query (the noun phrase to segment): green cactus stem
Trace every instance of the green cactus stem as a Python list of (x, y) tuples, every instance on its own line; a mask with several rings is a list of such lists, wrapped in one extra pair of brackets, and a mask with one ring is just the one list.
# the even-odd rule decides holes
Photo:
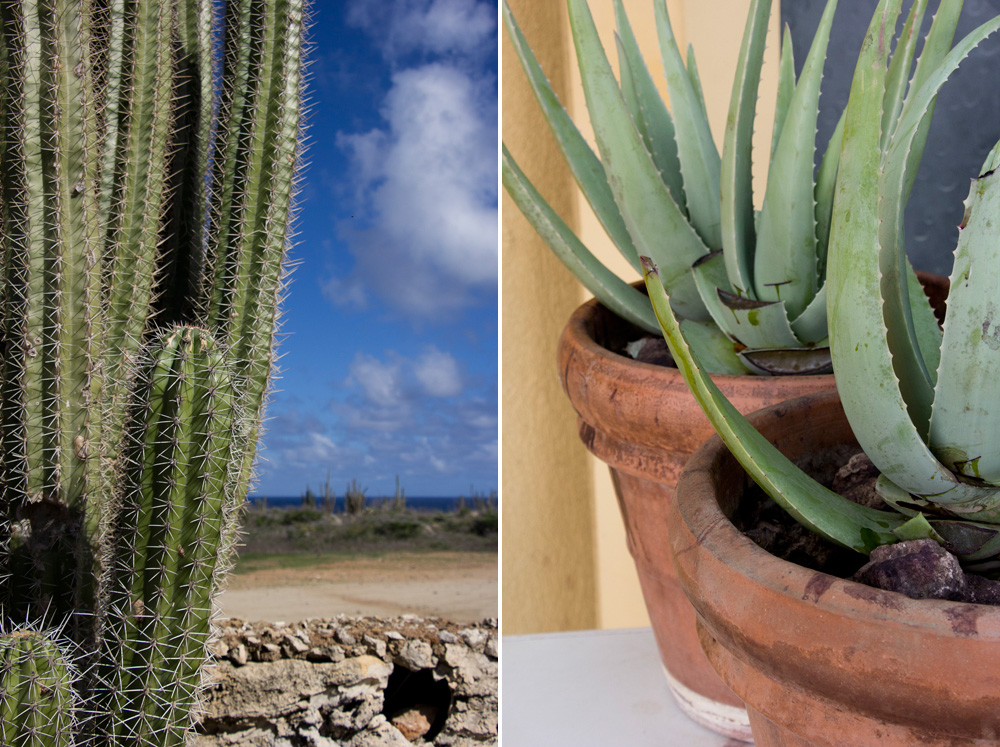
[[(288, 225), (298, 151), (303, 0), (238, 0), (227, 8), (223, 94), (212, 208), (213, 222), (209, 239), (211, 266), (216, 268), (208, 304), (207, 324), (229, 348), (241, 388), (240, 399), (251, 413), (259, 413), (263, 407), (272, 363), (276, 312), (282, 289), (282, 261), (288, 238)], [(240, 491), (247, 491), (259, 430), (259, 417), (247, 420), (246, 449), (241, 458)]]
[(90, 570), (89, 542), (76, 546), (87, 497), (98, 463), (89, 458), (93, 433), (91, 389), (94, 364), (93, 348), (100, 306), (92, 224), (88, 217), (91, 198), (84, 186), (88, 151), (85, 35), (80, 2), (39, 1), (3, 4), (0, 38), (3, 78), (0, 112), (3, 145), (0, 151), (0, 240), (4, 285), (1, 309), (4, 359), (0, 389), (0, 440), (8, 518), (21, 528), (10, 548), (33, 572), (15, 574), (25, 587), (20, 603), (58, 609), (72, 603), (76, 573)]
[(227, 570), (239, 505), (231, 477), (230, 461), (241, 445), (231, 442), (235, 402), (230, 373), (221, 353), (205, 329), (178, 326), (157, 345), (134, 395), (124, 448), (122, 508), (111, 549), (111, 599), (105, 639), (108, 665), (114, 670), (103, 679), (114, 684), (107, 712), (114, 715), (107, 729), (123, 745), (181, 745), (196, 698), (210, 630), (211, 606), (223, 571)]
[(0, 636), (0, 744), (16, 747), (55, 747), (72, 745), (76, 703), (74, 688), (74, 670), (54, 641), (44, 634), (30, 629), (21, 629)]

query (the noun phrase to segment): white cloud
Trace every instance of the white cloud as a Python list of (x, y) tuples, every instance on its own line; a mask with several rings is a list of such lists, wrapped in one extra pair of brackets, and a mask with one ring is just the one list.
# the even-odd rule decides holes
[(364, 353), (357, 353), (349, 368), (351, 379), (359, 385), (367, 401), (375, 406), (389, 406), (401, 404), (403, 395), (400, 385), (400, 376), (401, 368), (398, 362), (384, 363), (373, 357)]
[(344, 278), (330, 277), (323, 282), (321, 287), (323, 295), (334, 304), (342, 307), (347, 306), (355, 308), (367, 308), (368, 300), (363, 283), (357, 278), (348, 277)]
[(358, 0), (349, 7), (347, 18), (349, 23), (369, 31), (376, 37), (386, 58), (393, 59), (415, 51), (438, 53), (458, 52), (466, 55), (478, 53), (496, 28), (496, 10), (491, 4), (467, 0), (393, 0), (378, 2)]
[(361, 186), (362, 205), (356, 209), (368, 223), (368, 228), (345, 227), (344, 234), (357, 260), (356, 271), (378, 294), (415, 315), (430, 315), (466, 304), (473, 289), (496, 284), (498, 210), (496, 204), (496, 98), (484, 99), (479, 81), (456, 68), (436, 63), (395, 73), (383, 110), (387, 130), (338, 136), (339, 144), (350, 153), (354, 183)]
[(414, 365), (416, 377), (428, 395), (436, 397), (451, 397), (459, 395), (462, 390), (462, 381), (457, 362), (450, 354), (434, 349), (422, 354)]

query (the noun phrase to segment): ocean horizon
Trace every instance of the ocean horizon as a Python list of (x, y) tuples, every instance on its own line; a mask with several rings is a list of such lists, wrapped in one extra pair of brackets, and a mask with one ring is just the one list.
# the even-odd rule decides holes
[[(417, 496), (405, 496), (405, 508), (415, 510), (453, 512), (459, 509), (461, 497)], [(304, 507), (302, 496), (274, 496), (266, 495), (266, 508), (300, 508)], [(370, 507), (376, 507), (391, 501), (393, 497), (366, 497), (366, 505)], [(265, 496), (251, 495), (247, 497), (247, 504), (252, 508), (260, 507)], [(334, 513), (344, 513), (344, 497), (338, 494), (335, 498)], [(465, 506), (471, 509), (476, 507), (474, 498), (465, 497)], [(315, 506), (316, 510), (323, 510), (322, 496), (317, 496)]]

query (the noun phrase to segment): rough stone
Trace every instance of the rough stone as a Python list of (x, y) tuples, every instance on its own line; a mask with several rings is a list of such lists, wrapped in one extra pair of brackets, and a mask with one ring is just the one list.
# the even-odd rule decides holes
[(938, 599), (961, 600), (965, 594), (965, 575), (956, 558), (933, 539), (923, 539), (882, 546), (872, 551), (869, 562), (856, 573), (854, 579), (870, 586), (900, 593), (915, 599)]
[(404, 710), (392, 716), (391, 722), (408, 741), (413, 742), (425, 735), (430, 730), (438, 711), (435, 707), (427, 705), (419, 705)]
[(422, 640), (409, 640), (401, 648), (399, 653), (396, 658), (396, 662), (411, 670), (428, 669), (435, 667), (435, 660), (433, 654), (433, 650), (430, 644)]
[[(394, 665), (413, 671), (432, 671), (434, 680), (447, 682), (447, 703), (396, 703), (392, 715), (418, 744), (433, 744), (442, 747), (473, 747), (496, 744), (498, 700), (497, 623), (491, 620), (475, 626), (462, 626), (436, 618), (340, 618), (283, 624), (253, 623), (236, 619), (223, 622), (214, 650), (217, 664), (206, 689), (204, 715), (196, 734), (190, 736), (187, 747), (401, 747), (412, 744), (384, 714), (386, 690)], [(429, 741), (424, 741), (434, 722), (434, 708), (448, 708), (442, 730)], [(482, 652), (472, 649), (469, 642), (482, 648)]]

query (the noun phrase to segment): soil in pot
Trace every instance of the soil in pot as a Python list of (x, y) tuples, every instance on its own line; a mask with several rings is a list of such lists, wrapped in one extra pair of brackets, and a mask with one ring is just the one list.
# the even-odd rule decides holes
[[(934, 540), (913, 540), (877, 548), (869, 558), (824, 539), (799, 524), (757, 486), (752, 484), (732, 520), (735, 526), (760, 547), (775, 556), (800, 566), (883, 590), (901, 593), (913, 599), (939, 599), (1000, 606), (1000, 581), (963, 571), (957, 558)], [(851, 446), (842, 445), (799, 461), (799, 466), (820, 483), (852, 501), (883, 510), (890, 510), (874, 490), (879, 472), (864, 453)]]

